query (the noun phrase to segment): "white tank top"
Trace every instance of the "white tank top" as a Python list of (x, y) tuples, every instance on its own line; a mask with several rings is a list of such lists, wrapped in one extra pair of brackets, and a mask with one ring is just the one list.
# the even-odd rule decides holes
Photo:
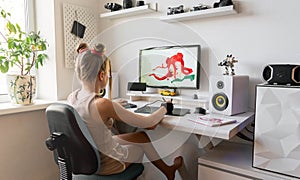
[(124, 146), (123, 146), (116, 142), (112, 136), (112, 133), (108, 126), (111, 126), (113, 122), (109, 121), (105, 124), (98, 113), (97, 107), (90, 103), (98, 96), (94, 93), (91, 93), (81, 89), (79, 89), (70, 94), (68, 98), (68, 102), (77, 110), (79, 114), (85, 122), (99, 151), (103, 154), (120, 161), (124, 161), (128, 155), (128, 149)]

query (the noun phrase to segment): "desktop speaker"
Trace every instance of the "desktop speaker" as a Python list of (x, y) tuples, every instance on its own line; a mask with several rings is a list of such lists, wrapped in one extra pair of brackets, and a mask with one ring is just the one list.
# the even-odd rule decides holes
[(278, 85), (300, 85), (300, 65), (282, 64), (270, 64), (272, 65), (267, 65), (264, 69), (262, 75), (264, 79), (265, 80), (269, 83), (267, 84)]
[(134, 82), (128, 82), (127, 90), (130, 91), (146, 91), (146, 83)]
[(123, 9), (132, 8), (133, 7), (133, 3), (132, 0), (123, 0)]
[(247, 76), (236, 75), (232, 76), (212, 76), (210, 79), (209, 94), (210, 92), (210, 101), (209, 105), (210, 113), (220, 114), (227, 115), (233, 115), (241, 113), (248, 111), (248, 97), (249, 77)]

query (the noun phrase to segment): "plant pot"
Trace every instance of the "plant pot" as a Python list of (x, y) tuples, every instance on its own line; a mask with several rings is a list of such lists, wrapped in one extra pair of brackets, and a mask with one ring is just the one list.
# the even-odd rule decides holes
[(27, 75), (8, 75), (6, 76), (7, 78), (8, 92), (12, 103), (14, 104), (25, 105), (33, 104), (34, 102), (36, 91), (36, 78), (35, 76)]

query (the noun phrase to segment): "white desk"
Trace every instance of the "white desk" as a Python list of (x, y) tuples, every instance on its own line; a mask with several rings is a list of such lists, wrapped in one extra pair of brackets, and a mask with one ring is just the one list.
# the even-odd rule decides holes
[[(166, 128), (175, 130), (194, 134), (201, 135), (228, 140), (234, 136), (245, 127), (253, 121), (254, 113), (252, 112), (245, 112), (247, 113), (237, 114), (239, 115), (230, 116), (230, 118), (234, 118), (238, 122), (231, 124), (224, 125), (217, 127), (211, 127), (199, 124), (188, 120), (183, 116), (172, 116), (166, 115), (164, 119), (161, 123), (160, 125)], [(137, 104), (138, 108), (149, 102), (145, 101), (134, 101), (131, 103)], [(224, 117), (224, 115), (210, 114), (204, 115), (206, 116), (215, 117), (217, 118)], [(191, 109), (192, 114), (195, 108), (196, 107), (190, 106), (192, 105), (186, 106), (183, 105), (182, 107)], [(175, 103), (175, 107), (178, 106)], [(130, 109), (133, 111), (136, 109)], [(142, 115), (146, 115), (148, 114), (144, 114)]]
[[(183, 156), (185, 160), (186, 168), (188, 168), (184, 171), (189, 173), (183, 173), (182, 179), (197, 179), (197, 157), (203, 156), (217, 145), (223, 140), (227, 140), (231, 138), (253, 121), (254, 114), (252, 111), (234, 116), (230, 116), (235, 118), (237, 122), (233, 124), (229, 124), (217, 127), (211, 127), (192, 122), (188, 120), (183, 116), (173, 116), (165, 115), (165, 117), (158, 127), (153, 131), (147, 131), (148, 134), (152, 141), (153, 145), (161, 157), (171, 157), (169, 160), (179, 155)], [(192, 114), (196, 106), (205, 105), (207, 101), (196, 101), (187, 99), (175, 99), (174, 107), (190, 108)], [(154, 96), (147, 99), (146, 96), (142, 98), (138, 96), (133, 100), (131, 96), (131, 103), (133, 103), (140, 107), (148, 103), (155, 101), (155, 99), (161, 99), (161, 97)], [(155, 178), (156, 179), (160, 179), (164, 177), (157, 177), (152, 172), (147, 175)], [(152, 106), (160, 106), (160, 101)], [(216, 117), (220, 117), (223, 115), (212, 115)], [(134, 111), (136, 108), (128, 109)], [(146, 116), (150, 114), (141, 114)]]
[[(253, 117), (254, 113), (252, 112), (247, 112), (245, 113), (233, 116), (230, 118), (234, 117), (235, 118), (237, 122), (236, 123), (224, 125), (216, 127), (211, 127), (199, 124), (188, 120), (183, 116), (184, 117), (172, 116), (166, 116), (162, 122), (161, 125), (165, 127), (165, 128), (174, 129), (180, 131), (189, 132), (194, 134), (207, 136), (217, 138), (228, 140), (234, 136), (246, 126), (253, 121)], [(209, 114), (204, 116), (207, 116), (214, 117), (218, 118), (223, 116), (224, 118), (224, 115)]]

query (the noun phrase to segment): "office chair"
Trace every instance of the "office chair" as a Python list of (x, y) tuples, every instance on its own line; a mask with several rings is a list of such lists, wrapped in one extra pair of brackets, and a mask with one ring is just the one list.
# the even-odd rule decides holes
[(49, 106), (46, 110), (46, 116), (47, 118), (51, 136), (45, 142), (48, 149), (53, 151), (56, 164), (58, 164), (60, 173), (60, 180), (73, 180), (71, 179), (80, 180), (129, 180), (136, 179), (143, 171), (145, 167), (141, 164), (132, 164), (122, 173), (110, 175), (96, 175), (100, 167), (100, 159), (99, 152), (85, 124), (76, 110), (69, 105), (56, 103)]

